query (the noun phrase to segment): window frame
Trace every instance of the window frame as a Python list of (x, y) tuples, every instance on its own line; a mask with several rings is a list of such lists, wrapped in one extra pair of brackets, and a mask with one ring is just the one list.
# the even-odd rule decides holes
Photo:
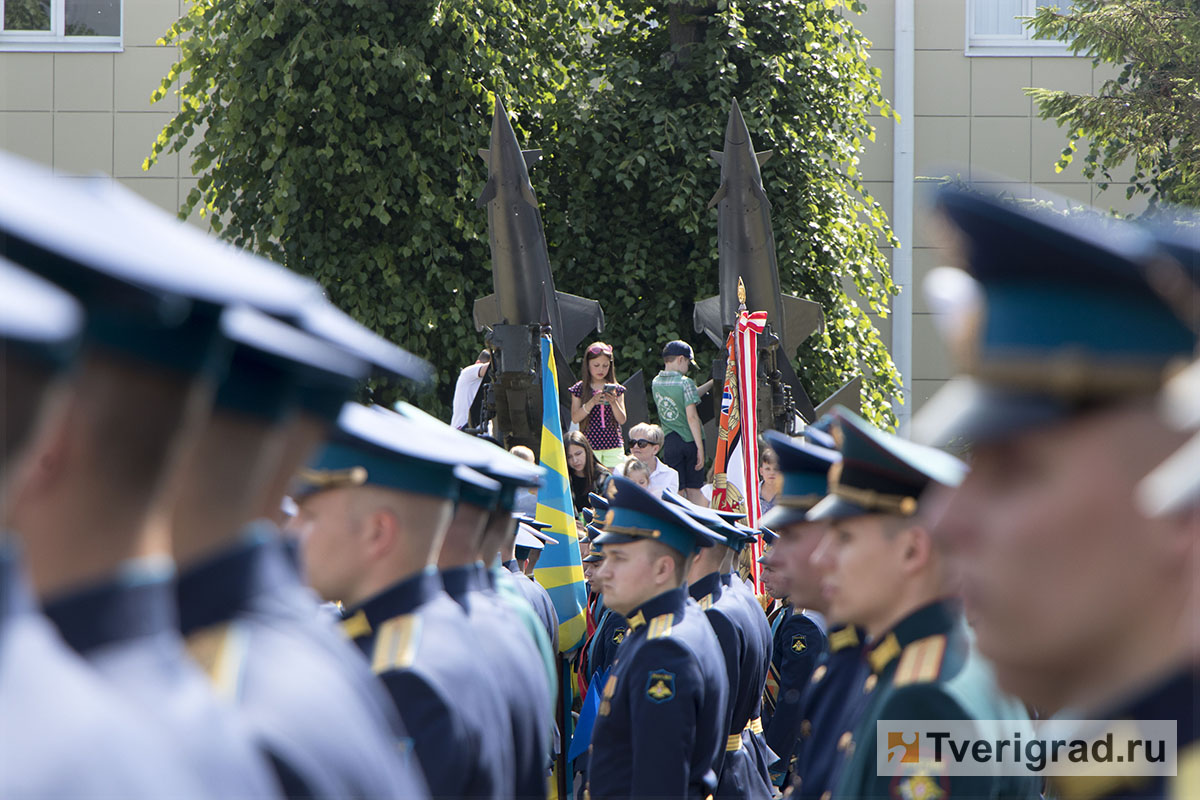
[[(1028, 29), (1023, 26), (1021, 36), (995, 34), (987, 35), (976, 34), (973, 29), (976, 4), (987, 0), (966, 0), (964, 55), (968, 57), (1071, 57), (1077, 55), (1069, 50), (1068, 43), (1060, 40), (1035, 40), (1030, 38)], [(1032, 17), (1036, 9), (1036, 0), (1023, 0), (1024, 12), (1019, 17)]]
[(120, 32), (117, 36), (67, 36), (65, 32), (65, 0), (50, 0), (51, 31), (8, 31), (3, 29), (3, 6), (6, 0), (0, 0), (0, 52), (97, 52), (102, 53), (123, 52), (125, 13), (125, 0), (118, 0)]

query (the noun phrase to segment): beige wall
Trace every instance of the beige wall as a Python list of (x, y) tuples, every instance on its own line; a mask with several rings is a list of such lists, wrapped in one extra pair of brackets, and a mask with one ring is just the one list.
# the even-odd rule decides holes
[[(915, 126), (914, 162), (917, 179), (913, 241), (901, 243), (913, 247), (913, 322), (912, 399), (916, 410), (949, 375), (951, 366), (919, 287), (928, 270), (944, 261), (930, 234), (926, 201), (932, 185), (920, 183), (920, 178), (955, 174), (1022, 197), (1049, 197), (1049, 192), (1080, 202), (1129, 213), (1142, 210), (1145, 201), (1130, 203), (1119, 185), (1102, 192), (1084, 178), (1077, 164), (1059, 174), (1053, 167), (1066, 143), (1065, 132), (1050, 121), (1037, 119), (1033, 102), (1021, 90), (1031, 86), (1083, 93), (1096, 91), (1112, 72), (1109, 68), (1093, 69), (1090, 58), (1009, 56), (999, 57), (965, 56), (967, 0), (915, 0), (914, 116), (898, 124)], [(867, 0), (868, 10), (855, 21), (872, 42), (871, 60), (883, 71), (884, 90), (889, 99), (893, 97), (894, 0)], [(869, 189), (890, 214), (893, 202), (892, 171), (894, 122), (877, 117), (876, 143), (869, 143), (861, 165)]]
[(144, 172), (141, 166), (157, 136), (179, 106), (173, 94), (151, 106), (149, 97), (176, 59), (176, 49), (154, 45), (181, 13), (184, 0), (124, 0), (124, 51), (119, 53), (36, 53), (0, 52), (0, 148), (53, 167), (56, 172), (71, 173), (104, 172), (163, 208), (175, 212), (195, 182), (179, 154), (164, 154), (152, 169)]

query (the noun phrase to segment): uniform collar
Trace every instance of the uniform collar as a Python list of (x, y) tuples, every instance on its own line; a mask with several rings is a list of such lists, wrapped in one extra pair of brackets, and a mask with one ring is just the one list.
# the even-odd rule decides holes
[(19, 546), (6, 535), (0, 534), (0, 620), (29, 613), (34, 610), (34, 603), (22, 570), (19, 555)]
[(720, 598), (723, 586), (720, 572), (713, 572), (688, 585), (688, 595), (704, 606), (703, 600), (707, 597), (710, 604)]
[(495, 576), (489, 568), (481, 562), (477, 562), (474, 566), (473, 584), (472, 588), (478, 591), (486, 591), (495, 589)]
[(97, 647), (177, 630), (177, 619), (175, 611), (173, 571), (165, 559), (142, 559), (128, 562), (121, 571), (102, 582), (54, 599), (44, 605), (44, 613), (56, 626), (64, 640), (78, 653), (84, 654)]
[(919, 608), (898, 622), (891, 630), (869, 645), (865, 653), (873, 673), (880, 674), (893, 662), (897, 659), (905, 647), (917, 640), (940, 634), (947, 634), (956, 627), (961, 619), (961, 607), (955, 600), (943, 599)]
[(437, 569), (431, 567), (388, 587), (354, 608), (346, 610), (343, 627), (353, 632), (351, 638), (357, 638), (370, 633), (385, 622), (398, 616), (412, 613), (431, 600), (440, 590)]
[(284, 587), (297, 585), (299, 581), (274, 524), (264, 520), (248, 525), (240, 540), (232, 547), (181, 573), (176, 590), (179, 607), (179, 621), (181, 632), (186, 636), (199, 629), (227, 621), (252, 607), (254, 598), (265, 595), (277, 596)]
[(503, 565), (507, 570), (515, 574), (523, 574), (519, 563), (516, 559), (512, 559), (505, 562)]
[(466, 565), (448, 568), (439, 572), (445, 591), (456, 600), (461, 601), (471, 591), (475, 590), (475, 564)]
[(662, 593), (647, 601), (628, 615), (627, 619), (631, 630), (637, 630), (654, 618), (666, 614), (672, 614), (676, 616), (682, 616), (686, 607), (687, 595), (683, 586)]

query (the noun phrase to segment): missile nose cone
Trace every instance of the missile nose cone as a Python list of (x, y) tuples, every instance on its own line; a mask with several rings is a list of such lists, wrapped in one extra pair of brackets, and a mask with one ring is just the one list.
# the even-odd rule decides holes
[(739, 145), (749, 142), (749, 131), (736, 98), (733, 98), (726, 133), (726, 140), (727, 144)]

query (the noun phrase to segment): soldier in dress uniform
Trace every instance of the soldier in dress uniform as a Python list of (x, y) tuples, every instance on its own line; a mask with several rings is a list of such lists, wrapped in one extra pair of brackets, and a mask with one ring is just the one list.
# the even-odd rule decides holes
[[(273, 522), (257, 518), (263, 484), (276, 473), (280, 440), (297, 408), (298, 391), (303, 384), (320, 384), (344, 402), (367, 375), (367, 364), (339, 348), (244, 306), (225, 310), (221, 329), (233, 350), (198, 447), (192, 457), (172, 521), (173, 547), (181, 571), (177, 589), (181, 631), (222, 695), (236, 705), (269, 755), (288, 796), (417, 798), (427, 793), (418, 763), (397, 750), (396, 740), (407, 738), (403, 726), (362, 656), (330, 622), (320, 618), (310, 592), (302, 585)], [(337, 421), (336, 408), (328, 404), (329, 427)]]
[[(664, 502), (678, 506), (696, 522), (708, 528), (722, 539), (712, 547), (704, 548), (692, 559), (687, 576), (688, 594), (702, 609), (720, 644), (729, 684), (725, 731), (726, 735), (725, 751), (718, 774), (717, 798), (771, 798), (775, 792), (758, 768), (754, 752), (749, 748), (746, 732), (761, 703), (768, 659), (750, 623), (746, 605), (733, 588), (724, 586), (722, 567), (740, 547), (746, 536), (717, 511), (695, 505), (668, 492), (663, 495)], [(742, 515), (731, 511), (728, 516), (736, 518)], [(759, 617), (763, 616), (760, 608), (755, 610)]]
[(433, 796), (504, 798), (512, 796), (511, 744), (506, 735), (508, 719), (468, 637), (465, 614), (442, 590), (433, 564), (462, 484), (454, 475), (458, 454), (448, 454), (438, 433), (415, 421), (347, 403), (327, 446), (300, 475), (301, 554), (310, 583), (324, 599), (341, 601), (345, 610), (344, 629), (370, 661), (373, 672), (382, 680), (404, 724)]
[(605, 532), (595, 540), (605, 548), (606, 557), (597, 574), (609, 606), (627, 617), (630, 628), (604, 686), (590, 750), (588, 794), (593, 798), (705, 798), (716, 789), (716, 773), (724, 750), (728, 684), (719, 643), (699, 606), (689, 602), (684, 584), (688, 563), (700, 547), (711, 547), (718, 537), (627, 479), (614, 476), (615, 493), (606, 516)]
[[(848, 706), (835, 748), (841, 764), (834, 794), (839, 797), (1034, 797), (1038, 793), (1032, 780), (999, 776), (951, 776), (935, 765), (898, 763), (891, 774), (878, 774), (876, 720), (976, 720), (1026, 720), (1024, 709), (995, 690), (988, 667), (973, 649), (958, 600), (946, 599), (959, 587), (937, 541), (930, 536), (926, 519), (919, 515), (933, 488), (958, 485), (966, 471), (964, 463), (944, 452), (917, 445), (881, 431), (852, 412), (839, 407), (836, 415), (843, 459), (829, 470), (829, 494), (808, 512), (807, 518), (831, 524), (812, 558), (824, 573), (823, 586), (832, 623), (861, 625), (870, 639), (864, 655), (871, 669), (861, 685), (860, 702)], [(986, 738), (991, 730), (981, 727), (979, 735)]]
[[(606, 673), (614, 663), (618, 650), (628, 633), (629, 627), (627, 620), (623, 615), (603, 603), (603, 594), (598, 594), (598, 606), (600, 610), (600, 617), (592, 639), (585, 644), (587, 681), (589, 683), (598, 675)], [(594, 543), (595, 538), (601, 536), (604, 531), (592, 525), (588, 530), (593, 540), (593, 549), (588, 558), (599, 567), (605, 557), (603, 546)]]
[(966, 601), (980, 650), (993, 660), (1001, 683), (1047, 713), (1069, 708), (1073, 718), (1142, 720), (1176, 720), (1179, 750), (1177, 776), (1119, 778), (1100, 764), (1096, 775), (1053, 777), (1048, 791), (1060, 798), (1183, 796), (1199, 792), (1197, 659), (1183, 627), (1195, 607), (1195, 562), (1200, 545), (1195, 514), (1146, 515), (1136, 503), (1138, 480), (1186, 440), (1160, 416), (1155, 398), (1172, 368), (1191, 356), (1196, 334), (1172, 310), (1187, 294), (1166, 298), (1157, 290), (1163, 277), (1180, 276), (1193, 293), (1200, 278), (1195, 242), (1172, 244), (1125, 223), (1071, 220), (1052, 214), (1026, 213), (1000, 201), (966, 192), (943, 192), (938, 204), (955, 237), (960, 266), (931, 273), (928, 289), (951, 323), (948, 335), (960, 374), (923, 408), (913, 432), (930, 442), (965, 441), (973, 444), (972, 473), (954, 495), (938, 529), (964, 561)]
[(46, 412), (57, 407), (60, 375), (74, 360), (83, 320), (82, 310), (70, 296), (0, 257), (0, 373), (4, 392), (0, 404), (0, 710), (0, 739), (5, 745), (0, 764), (0, 795), (7, 798), (166, 797), (199, 797), (203, 794), (180, 761), (153, 733), (151, 724), (122, 703), (75, 654), (66, 649), (37, 610), (25, 580), (16, 541), (5, 533), (7, 497), (23, 470), (22, 452), (28, 450)]
[(525, 547), (535, 546), (539, 549), (555, 541), (552, 537), (540, 532), (550, 525), (522, 515), (513, 515), (518, 525), (512, 538), (501, 543), (501, 565), (513, 576), (511, 585), (516, 588), (533, 609), (546, 632), (551, 644), (552, 652), (557, 653), (558, 647), (559, 620), (548, 592), (533, 577), (526, 575), (521, 566), (523, 558), (518, 559), (518, 552), (524, 535), (532, 539)]
[(817, 664), (827, 648), (824, 614), (826, 603), (821, 593), (820, 578), (810, 563), (810, 558), (824, 531), (824, 524), (806, 521), (805, 513), (826, 494), (828, 469), (841, 459), (836, 451), (770, 431), (767, 440), (776, 453), (783, 482), (775, 504), (761, 521), (776, 533), (777, 539), (772, 550), (772, 564), (782, 574), (777, 580), (787, 588), (787, 606), (771, 621), (775, 647), (770, 681), (774, 686), (774, 709), (766, 729), (767, 743), (781, 760), (772, 769), (772, 781), (780, 788), (790, 784), (787, 775), (793, 771), (793, 761), (804, 718), (803, 697)]
[(219, 261), (199, 270), (187, 252), (177, 254), (146, 246), (142, 233), (96, 186), (55, 182), (41, 170), (3, 158), (0, 162), (0, 227), (9, 257), (77, 296), (86, 310), (83, 349), (58, 413), (30, 456), (31, 470), (12, 499), (10, 520), (26, 546), (33, 582), (47, 615), (69, 646), (82, 656), (118, 694), (154, 722), (156, 734), (186, 762), (205, 793), (215, 796), (273, 796), (279, 792), (276, 780), (241, 719), (215, 697), (206, 678), (189, 659), (176, 625), (172, 559), (164, 524), (179, 486), (180, 464), (194, 445), (223, 352), (217, 331), (221, 307), (242, 297), (235, 271)]

